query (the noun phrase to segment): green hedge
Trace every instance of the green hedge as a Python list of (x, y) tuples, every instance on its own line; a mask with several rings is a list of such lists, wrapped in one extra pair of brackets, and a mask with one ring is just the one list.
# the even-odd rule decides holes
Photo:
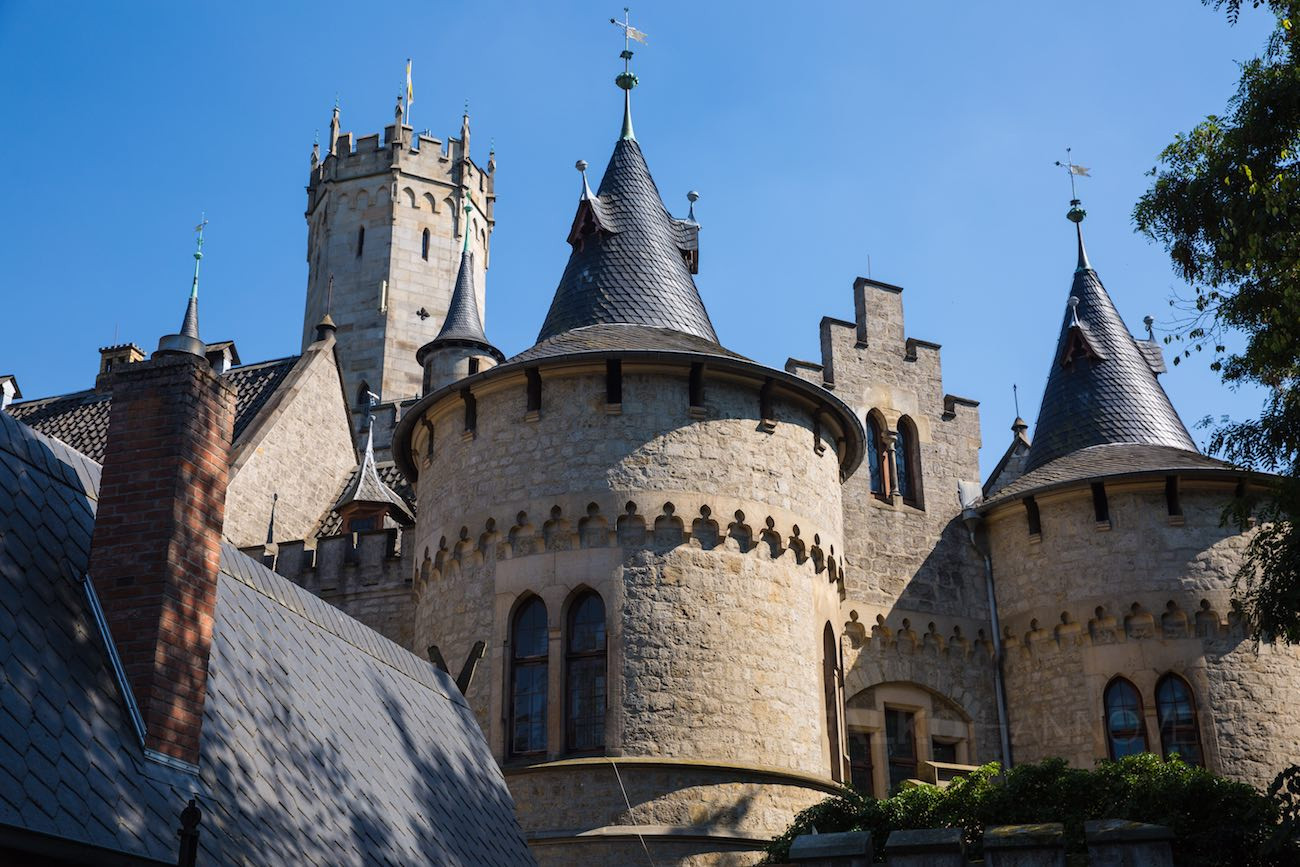
[(1266, 865), (1278, 867), (1300, 864), (1300, 825), (1295, 820), (1300, 792), (1300, 767), (1283, 773), (1265, 795), (1245, 784), (1228, 781), (1172, 757), (1168, 762), (1152, 754), (1102, 762), (1093, 770), (1071, 768), (1062, 758), (1021, 765), (1002, 775), (999, 763), (989, 764), (941, 789), (925, 785), (906, 789), (885, 800), (876, 800), (849, 789), (799, 814), (790, 828), (767, 848), (768, 863), (785, 861), (793, 838), (816, 829), (820, 833), (854, 830), (871, 830), (879, 855), (891, 830), (954, 827), (962, 828), (970, 856), (980, 856), (985, 825), (1063, 822), (1068, 851), (1085, 851), (1083, 821), (1106, 818), (1125, 819), (1167, 826), (1175, 833), (1174, 858), (1178, 865)]

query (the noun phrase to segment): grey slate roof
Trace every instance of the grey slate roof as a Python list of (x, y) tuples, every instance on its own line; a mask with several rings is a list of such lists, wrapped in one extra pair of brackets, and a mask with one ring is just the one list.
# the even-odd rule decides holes
[(228, 546), (223, 546), (198, 779), (146, 760), (125, 713), (82, 587), (93, 524), (98, 465), (0, 412), (0, 658), (6, 682), (0, 693), (0, 823), (161, 862), (175, 863), (177, 818), (187, 799), (197, 794), (204, 810), (199, 864), (531, 864), (506, 787), (472, 714), (448, 676)]
[[(96, 462), (102, 461), (107, 438), (112, 392), (86, 391), (14, 403), (6, 409), (14, 416), (41, 433), (58, 439)], [(236, 415), (234, 427), (234, 436), (236, 443), (262, 407), (297, 363), (299, 355), (281, 359), (231, 368), (222, 377), (236, 389)]]
[(1045, 490), (1096, 479), (1101, 480), (1124, 476), (1168, 474), (1218, 473), (1240, 475), (1241, 471), (1227, 462), (1176, 446), (1130, 443), (1112, 443), (1082, 448), (1029, 471), (989, 494), (982, 508)]
[[(1026, 467), (1030, 471), (1080, 449), (1107, 443), (1141, 443), (1167, 446), (1197, 452), (1196, 446), (1157, 379), (1150, 347), (1142, 348), (1129, 332), (1093, 268), (1081, 266), (1075, 273), (1070, 295), (1078, 298), (1078, 325), (1073, 325), (1071, 312), (1067, 307), (1042, 402)], [(1096, 357), (1076, 352), (1068, 359), (1070, 347), (1082, 340)], [(1087, 265), (1080, 246), (1081, 263)]]
[(491, 350), (499, 358), (504, 356), (489, 343), (484, 331), (473, 280), (473, 251), (465, 250), (462, 254), (457, 277), (447, 316), (438, 334), (430, 345), (454, 341), (475, 343)]
[(622, 139), (617, 142), (595, 198), (581, 199), (571, 238), (574, 248), (538, 337), (539, 344), (566, 331), (598, 324), (623, 323), (675, 330), (717, 344), (717, 337), (684, 257), (691, 231), (667, 213), (636, 140)]
[(367, 442), (362, 462), (349, 479), (342, 494), (333, 507), (334, 512), (349, 504), (356, 503), (387, 504), (408, 522), (413, 522), (414, 516), (406, 502), (382, 480), (377, 471), (373, 450), (373, 423), (367, 434)]
[(669, 328), (622, 324), (596, 324), (565, 331), (538, 343), (510, 359), (509, 363), (522, 362), (557, 356), (588, 352), (598, 352), (615, 350), (684, 351), (747, 360), (742, 356), (725, 349), (713, 341)]
[[(393, 461), (376, 462), (375, 467), (378, 477), (382, 483), (402, 500), (409, 514), (414, 516), (416, 512), (415, 492), (411, 484)], [(322, 517), (313, 536), (319, 538), (335, 535), (342, 533), (342, 518), (336, 508), (332, 508)], [(342, 499), (346, 491), (354, 485), (356, 477), (362, 472), (360, 464), (345, 481), (336, 501)]]

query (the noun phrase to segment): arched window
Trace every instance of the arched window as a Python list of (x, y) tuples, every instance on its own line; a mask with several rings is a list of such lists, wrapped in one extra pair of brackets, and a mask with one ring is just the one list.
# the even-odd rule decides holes
[(1187, 682), (1178, 675), (1171, 673), (1161, 678), (1156, 687), (1157, 718), (1159, 723), (1162, 751), (1165, 756), (1178, 755), (1189, 764), (1199, 765), (1203, 763), (1194, 697)]
[(605, 611), (600, 595), (589, 591), (575, 599), (569, 610), (566, 635), (566, 746), (569, 751), (590, 751), (604, 747), (604, 729), (606, 702), (606, 634)]
[(514, 617), (511, 630), (511, 655), (509, 749), (511, 756), (545, 753), (547, 742), (546, 720), (547, 712), (547, 670), (548, 636), (546, 607), (540, 598), (532, 597), (519, 607)]
[(838, 782), (843, 780), (842, 752), (839, 727), (838, 662), (838, 645), (831, 623), (826, 622), (823, 632), (823, 680), (825, 700), (827, 732), (830, 750), (830, 770), (832, 779)]
[(430, 230), (426, 227), (423, 231), (422, 240), (422, 258), (427, 261), (429, 259), (430, 241)]
[(871, 493), (882, 498), (889, 495), (886, 477), (888, 462), (882, 425), (876, 415), (872, 413), (867, 416), (867, 453), (869, 469), (869, 483)]
[(921, 505), (921, 472), (919, 454), (919, 443), (915, 425), (910, 418), (904, 416), (899, 419), (895, 444), (895, 461), (897, 477), (897, 489), (906, 504), (918, 507)]
[(1142, 703), (1138, 690), (1131, 682), (1121, 677), (1116, 677), (1107, 686), (1104, 693), (1105, 716), (1104, 720), (1110, 757), (1114, 759), (1146, 752), (1148, 747)]
[(364, 226), (359, 227), (357, 244), (356, 255), (359, 259), (362, 256), (364, 247), (365, 237), (365, 230)]

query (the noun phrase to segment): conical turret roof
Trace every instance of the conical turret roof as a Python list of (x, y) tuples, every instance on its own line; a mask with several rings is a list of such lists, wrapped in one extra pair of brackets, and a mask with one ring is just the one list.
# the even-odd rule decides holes
[(1129, 332), (1085, 253), (1080, 229), (1078, 237), (1078, 262), (1026, 465), (1026, 472), (1090, 446), (1113, 444), (1140, 444), (1165, 446), (1197, 453), (1196, 446), (1155, 375), (1164, 368), (1154, 341), (1139, 341)]
[(449, 340), (472, 341), (490, 345), (484, 330), (473, 279), (474, 253), (466, 249), (462, 254), (457, 278), (446, 318), (434, 342)]
[(564, 333), (592, 326), (630, 325), (669, 330), (692, 336), (716, 348), (718, 339), (693, 279), (688, 256), (694, 248), (696, 225), (670, 216), (663, 203), (637, 140), (625, 137), (617, 142), (596, 196), (582, 196), (568, 241), (574, 248), (538, 337), (539, 344)]

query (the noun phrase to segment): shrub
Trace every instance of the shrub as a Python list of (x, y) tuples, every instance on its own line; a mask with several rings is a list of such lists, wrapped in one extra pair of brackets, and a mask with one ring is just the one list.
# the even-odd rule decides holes
[(1101, 763), (1093, 770), (1071, 768), (1062, 758), (1018, 766), (1003, 775), (998, 763), (990, 763), (940, 789), (926, 785), (905, 789), (888, 799), (876, 800), (849, 789), (798, 814), (790, 828), (766, 848), (769, 863), (786, 860), (792, 840), (801, 833), (870, 830), (879, 853), (892, 830), (941, 827), (962, 828), (970, 855), (981, 855), (983, 829), (989, 825), (1055, 822), (1064, 824), (1067, 851), (1086, 852), (1082, 823), (1094, 819), (1124, 819), (1168, 826), (1174, 834), (1174, 863), (1194, 867), (1226, 864), (1265, 867), (1300, 864), (1300, 767), (1281, 773), (1266, 796), (1245, 784), (1229, 781), (1174, 757), (1168, 760), (1146, 754)]

